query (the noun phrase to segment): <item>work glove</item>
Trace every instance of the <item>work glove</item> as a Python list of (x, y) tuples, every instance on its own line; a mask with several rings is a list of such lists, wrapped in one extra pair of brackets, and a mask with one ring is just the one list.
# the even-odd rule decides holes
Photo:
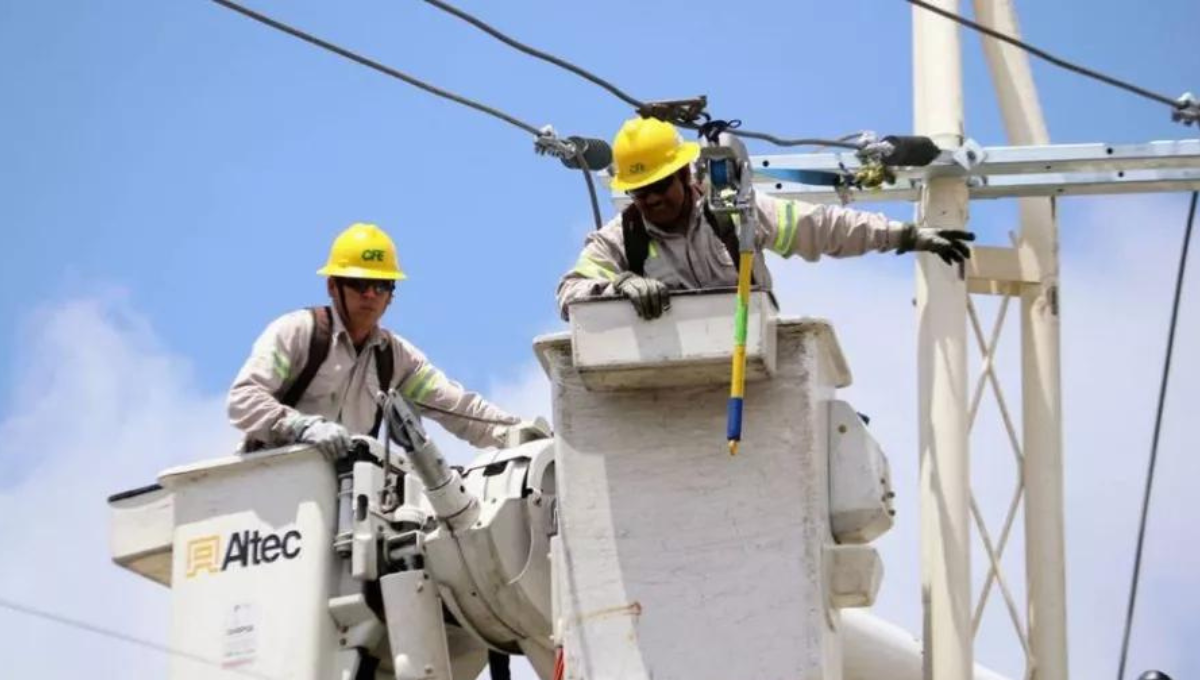
[(529, 442), (553, 437), (553, 432), (549, 424), (544, 418), (539, 417), (532, 421), (523, 421), (506, 427), (504, 434), (505, 443), (504, 448), (513, 448)]
[(960, 263), (970, 258), (970, 249), (965, 243), (975, 239), (975, 234), (971, 231), (925, 227), (918, 227), (913, 224), (908, 224), (902, 236), (901, 244), (897, 250), (897, 255), (912, 251), (932, 252), (949, 265)]
[(351, 435), (347, 429), (339, 423), (331, 422), (320, 416), (298, 414), (290, 416), (285, 426), (293, 436), (293, 440), (300, 443), (308, 443), (317, 447), (322, 453), (331, 458), (336, 458), (343, 455), (348, 451), (351, 444)]
[(658, 280), (641, 276), (629, 271), (621, 273), (613, 282), (615, 290), (631, 301), (639, 317), (648, 320), (658, 318), (670, 307), (669, 292), (666, 284)]

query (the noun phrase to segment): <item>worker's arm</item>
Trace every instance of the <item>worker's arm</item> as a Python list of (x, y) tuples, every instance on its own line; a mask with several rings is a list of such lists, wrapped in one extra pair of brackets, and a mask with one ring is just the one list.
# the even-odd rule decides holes
[(297, 411), (280, 403), (277, 397), (284, 385), (295, 378), (306, 362), (308, 337), (312, 332), (312, 316), (306, 309), (288, 314), (272, 322), (255, 342), (249, 357), (235, 378), (227, 396), (227, 412), (231, 423), (246, 434), (246, 438), (270, 445), (281, 445), (295, 441), (295, 433), (283, 424), (287, 417), (297, 415)]
[(393, 348), (397, 352), (396, 366), (401, 368), (399, 390), (404, 397), (414, 404), (422, 415), (432, 418), (452, 434), (478, 448), (503, 447), (509, 426), (518, 423), (519, 419), (485, 400), (477, 393), (465, 390), (460, 384), (449, 379), (416, 348), (398, 336), (394, 336)]
[(861, 255), (869, 251), (905, 253), (911, 251), (932, 252), (950, 266), (971, 257), (968, 243), (976, 238), (970, 231), (927, 227), (894, 221), (881, 214), (855, 210), (838, 206), (809, 204), (804, 202), (778, 199), (768, 196), (758, 196), (759, 221), (758, 248), (774, 251), (784, 257), (796, 254), (809, 261), (815, 261), (822, 255), (844, 257)]
[(564, 274), (558, 285), (556, 296), (562, 319), (567, 320), (569, 304), (573, 301), (616, 292), (614, 284), (617, 278), (627, 268), (619, 218), (599, 230), (589, 233), (583, 249), (571, 270)]
[(909, 227), (904, 223), (892, 220), (882, 214), (855, 210), (839, 206), (813, 204), (800, 201), (779, 199), (761, 194), (756, 197), (759, 210), (758, 245), (760, 249), (773, 251), (786, 258), (796, 254), (808, 261), (816, 261), (823, 255), (838, 257), (858, 256), (871, 251), (883, 252), (900, 248)]

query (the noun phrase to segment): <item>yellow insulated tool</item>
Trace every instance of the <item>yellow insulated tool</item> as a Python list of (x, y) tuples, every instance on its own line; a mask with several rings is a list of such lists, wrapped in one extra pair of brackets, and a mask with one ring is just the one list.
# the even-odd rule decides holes
[[(736, 455), (741, 438), (741, 432), (744, 398), (746, 355), (749, 297), (751, 285), (751, 273), (753, 266), (753, 249), (748, 251), (739, 247), (739, 270), (736, 305), (734, 321), (734, 344), (732, 358), (732, 374), (730, 396), (727, 407), (727, 436), (730, 455)], [(742, 220), (743, 224), (748, 220)]]
[(738, 281), (734, 323), (734, 338), (732, 356), (730, 395), (727, 405), (727, 441), (730, 455), (736, 455), (741, 441), (744, 404), (747, 332), (757, 219), (757, 215), (748, 152), (738, 139), (723, 131), (705, 140), (701, 153), (703, 178), (706, 185), (707, 208), (714, 213), (730, 214), (738, 228)]

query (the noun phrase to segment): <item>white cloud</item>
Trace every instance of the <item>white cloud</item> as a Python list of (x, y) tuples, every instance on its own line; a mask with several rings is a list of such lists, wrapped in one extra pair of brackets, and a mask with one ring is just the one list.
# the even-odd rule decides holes
[[(189, 363), (160, 347), (146, 323), (117, 292), (103, 296), (51, 305), (34, 313), (23, 328), (22, 365), (8, 410), (0, 421), (0, 459), (4, 469), (0, 491), (0, 536), (4, 537), (5, 558), (0, 564), (0, 596), (161, 643), (167, 639), (166, 590), (113, 566), (109, 559), (106, 497), (112, 493), (152, 482), (161, 468), (232, 449), (235, 437), (225, 424), (221, 399), (199, 394), (191, 383)], [(91, 678), (164, 677), (167, 659), (158, 653), (0, 610), (0, 654), (11, 677), (70, 677), (86, 670)]]

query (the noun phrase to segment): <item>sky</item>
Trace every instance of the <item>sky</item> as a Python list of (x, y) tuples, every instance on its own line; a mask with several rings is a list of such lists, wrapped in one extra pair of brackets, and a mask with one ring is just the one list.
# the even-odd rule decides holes
[[(5, 283), (0, 301), (0, 440), (0, 596), (159, 642), (166, 639), (166, 591), (109, 564), (105, 496), (149, 482), (165, 466), (226, 453), (237, 438), (224, 419), (223, 394), (261, 328), (279, 313), (324, 301), (324, 283), (315, 275), (335, 234), (354, 221), (376, 221), (394, 236), (407, 274), (384, 324), (418, 344), (445, 372), (521, 415), (550, 415), (549, 391), (529, 345), (534, 335), (563, 328), (552, 302), (557, 277), (572, 264), (592, 221), (580, 176), (534, 154), (528, 134), (281, 35), (209, 2), (0, 2), (0, 260)], [(645, 100), (708, 94), (712, 113), (788, 136), (836, 136), (862, 129), (901, 134), (912, 129), (910, 8), (902, 0), (765, 1), (737, 6), (688, 2), (482, 3), (460, 5), (532, 44), (585, 66)], [(1071, 668), (1075, 678), (1114, 676), (1187, 195), (1063, 199), (1060, 203), (1066, 518)], [(874, 612), (919, 632), (914, 285), (910, 258), (876, 255), (846, 261), (770, 261), (784, 312), (831, 319), (856, 378), (844, 396), (872, 418), (872, 430), (889, 454), (899, 495), (897, 527), (878, 542), (888, 571)], [(259, 0), (251, 6), (448, 88), (562, 132), (608, 138), (632, 112), (592, 84), (517, 53), (422, 2)], [(1199, 321), (1195, 273), (1186, 282), (1129, 668), (1161, 668), (1178, 678), (1200, 675), (1200, 558), (1186, 506), (1200, 469), (1185, 419), (1200, 396)], [(1200, 89), (1200, 52), (1190, 50), (1200, 6), (1186, 0), (1162, 0), (1137, 8), (1116, 0), (1018, 2), (1024, 36), (1040, 47), (1171, 96)], [(1032, 66), (1054, 143), (1120, 143), (1197, 137), (1196, 129), (1172, 124), (1165, 108), (1035, 62)], [(43, 677), (161, 677), (166, 660), (156, 653), (0, 610), (0, 659)], [(976, 492), (990, 527), (999, 526), (1013, 487), (1012, 456), (991, 399), (982, 406), (971, 458)], [(963, 36), (967, 134), (985, 146), (1006, 143), (978, 39)], [(978, 659), (1011, 676), (1020, 675), (1021, 657), (1001, 600), (992, 600), (979, 633)], [(973, 204), (971, 224), (985, 245), (1004, 245), (1017, 225), (1015, 205), (1005, 201)], [(1011, 320), (999, 353), (999, 375), (1014, 406), (1019, 392), (1019, 331)], [(1022, 617), (1020, 518), (1004, 566)], [(912, 216), (911, 206), (871, 206), (901, 220)], [(986, 326), (998, 308), (995, 298), (977, 301)], [(978, 584), (987, 562), (977, 550), (973, 570)], [(447, 444), (461, 463), (470, 451)]]

